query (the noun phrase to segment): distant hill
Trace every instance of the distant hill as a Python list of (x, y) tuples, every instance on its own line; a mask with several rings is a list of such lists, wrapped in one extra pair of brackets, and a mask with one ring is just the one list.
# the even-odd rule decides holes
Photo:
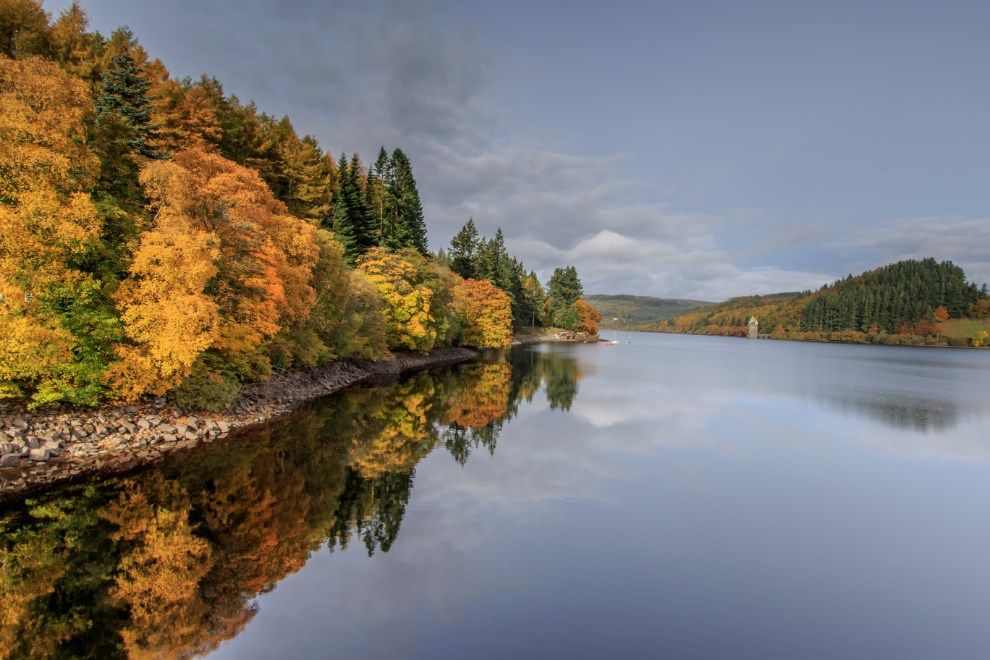
[[(703, 301), (680, 299), (669, 299), (646, 296), (624, 295), (599, 295), (587, 295), (585, 298), (602, 312), (603, 319), (601, 324), (603, 328), (627, 328), (647, 326), (713, 303)], [(614, 322), (612, 318), (619, 318)]]
[(963, 270), (949, 261), (939, 262), (932, 259), (902, 261), (872, 270), (855, 277), (849, 276), (813, 292), (742, 297), (688, 311), (642, 329), (681, 333), (744, 336), (750, 316), (758, 318), (761, 333), (778, 338), (908, 344), (915, 343), (942, 343), (965, 339), (959, 335), (971, 329), (978, 331), (977, 325), (953, 322), (958, 319), (982, 320), (990, 314), (990, 301), (985, 290), (967, 281)]

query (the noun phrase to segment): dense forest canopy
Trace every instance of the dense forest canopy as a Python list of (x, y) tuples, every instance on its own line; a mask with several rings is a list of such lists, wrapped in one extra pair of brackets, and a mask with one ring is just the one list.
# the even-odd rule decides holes
[(428, 252), (426, 219), (410, 159), (401, 148), (381, 149), (369, 166), (356, 154), (334, 156), (310, 136), (298, 136), (289, 118), (272, 116), (228, 93), (215, 77), (175, 80), (161, 61), (150, 56), (126, 27), (105, 36), (88, 30), (85, 12), (75, 3), (53, 21), (38, 0), (5, 0), (0, 3), (0, 398), (27, 398), (32, 405), (95, 404), (108, 397), (127, 400), (171, 393), (191, 406), (223, 406), (235, 396), (242, 381), (268, 378), (274, 371), (347, 357), (384, 358), (392, 348), (425, 351), (444, 345), (506, 346), (515, 328), (549, 322), (594, 332), (596, 314), (573, 296), (573, 284), (547, 296), (537, 278), (506, 251), (501, 231), (450, 256)]
[(740, 336), (746, 335), (748, 318), (757, 317), (762, 333), (782, 338), (858, 341), (873, 341), (879, 343), (950, 343), (982, 345), (979, 328), (969, 336), (954, 336), (950, 331), (954, 320), (963, 319), (985, 320), (990, 314), (990, 301), (985, 284), (980, 287), (968, 281), (962, 269), (950, 261), (928, 259), (897, 262), (856, 276), (849, 276), (817, 291), (737, 298), (689, 312), (663, 322), (653, 328), (663, 331)]

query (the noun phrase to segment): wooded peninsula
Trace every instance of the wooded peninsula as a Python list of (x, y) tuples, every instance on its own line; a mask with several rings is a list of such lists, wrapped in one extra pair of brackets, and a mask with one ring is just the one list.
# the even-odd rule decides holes
[(543, 324), (594, 334), (600, 314), (581, 299), (582, 285), (574, 267), (557, 268), (546, 291), (535, 275), (507, 252), (501, 230), (485, 239), (470, 219), (446, 251), (429, 252), (426, 222), (410, 159), (401, 149), (381, 150), (369, 165), (357, 153), (335, 157), (310, 136), (298, 136), (288, 117), (274, 117), (226, 92), (215, 77), (178, 80), (123, 27), (106, 36), (88, 30), (86, 15), (76, 3), (53, 21), (38, 0), (12, 0), (0, 8), (0, 398), (30, 407), (93, 406), (107, 400), (133, 401), (147, 395), (169, 395), (183, 407), (218, 410), (235, 399), (241, 386), (293, 368), (307, 368), (346, 358), (385, 359), (393, 349), (424, 352), (443, 346), (505, 347), (516, 329)]

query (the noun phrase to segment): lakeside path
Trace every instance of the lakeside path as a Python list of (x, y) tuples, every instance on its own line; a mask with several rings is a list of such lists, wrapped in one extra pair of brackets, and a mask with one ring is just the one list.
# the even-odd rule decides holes
[(63, 483), (101, 475), (121, 473), (155, 463), (171, 453), (230, 436), (237, 430), (268, 422), (288, 412), (300, 404), (376, 378), (393, 378), (405, 373), (461, 363), (478, 357), (480, 352), (472, 349), (451, 347), (438, 349), (427, 354), (399, 353), (387, 361), (342, 361), (307, 370), (299, 370), (276, 376), (266, 382), (247, 385), (228, 410), (220, 413), (188, 413), (160, 398), (136, 405), (106, 406), (93, 410), (34, 414), (19, 412), (0, 415), (0, 502)]

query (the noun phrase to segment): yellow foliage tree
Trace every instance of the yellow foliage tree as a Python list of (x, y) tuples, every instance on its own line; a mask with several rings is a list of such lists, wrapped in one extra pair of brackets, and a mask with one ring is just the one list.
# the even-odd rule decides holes
[(16, 394), (15, 381), (29, 381), (38, 386), (62, 377), (59, 373), (71, 361), (75, 340), (45, 302), (52, 288), (77, 285), (90, 277), (71, 266), (99, 236), (100, 222), (96, 209), (87, 192), (95, 179), (99, 164), (85, 145), (84, 122), (91, 103), (85, 84), (62, 71), (56, 64), (36, 59), (16, 61), (0, 56), (0, 392)]
[(284, 325), (305, 322), (316, 299), (310, 279), (320, 253), (314, 226), (291, 216), (254, 171), (211, 153), (193, 149), (177, 153), (171, 161), (151, 161), (142, 169), (141, 180), (155, 218), (153, 227), (142, 235), (131, 271), (132, 277), (119, 296), (126, 331), (133, 344), (119, 348), (121, 361), (113, 366), (108, 377), (120, 397), (133, 398), (147, 391), (163, 393), (189, 374), (196, 357), (206, 349), (216, 349), (244, 376), (265, 377), (271, 368), (261, 348)]
[(500, 348), (508, 346), (512, 339), (512, 321), (511, 300), (505, 292), (487, 280), (464, 279), (455, 287), (456, 305), (465, 316), (465, 325), (463, 333), (462, 343), (470, 346)]
[(357, 270), (377, 288), (383, 300), (388, 328), (389, 347), (402, 347), (420, 351), (428, 351), (434, 347), (437, 339), (437, 330), (432, 310), (433, 289), (421, 283), (421, 277), (414, 263), (409, 259), (381, 248), (373, 248), (358, 260)]

